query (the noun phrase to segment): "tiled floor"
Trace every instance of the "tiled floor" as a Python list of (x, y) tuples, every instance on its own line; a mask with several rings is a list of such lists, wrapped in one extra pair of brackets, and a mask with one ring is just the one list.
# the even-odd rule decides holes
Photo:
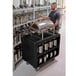
[[(26, 62), (24, 61), (17, 67), (17, 69), (14, 71), (13, 76), (65, 76), (65, 25), (64, 22), (62, 23), (62, 27), (60, 31), (61, 35), (60, 55), (58, 57), (56, 57), (55, 61), (53, 61), (53, 62), (49, 63), (38, 71), (36, 71), (31, 65), (27, 65)], [(64, 21), (64, 20), (63, 20)]]

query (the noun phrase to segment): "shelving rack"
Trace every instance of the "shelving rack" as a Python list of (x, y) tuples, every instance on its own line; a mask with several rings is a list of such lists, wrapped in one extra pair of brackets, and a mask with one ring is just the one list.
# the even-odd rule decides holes
[[(13, 40), (14, 43), (13, 43), (14, 46), (13, 46), (13, 50), (15, 50), (16, 51), (16, 53), (14, 53), (14, 68), (18, 62), (21, 61), (22, 58), (22, 55), (20, 54), (20, 57), (18, 57), (18, 50), (17, 49), (15, 49), (17, 47), (21, 45), (21, 41), (20, 41), (21, 39), (20, 39), (22, 35), (23, 32), (22, 32), (24, 28), (23, 28), (24, 26), (29, 26), (28, 23), (32, 23), (36, 21), (41, 20), (39, 18), (36, 18), (36, 15), (35, 14), (36, 14), (36, 11), (39, 11), (39, 13), (42, 12), (42, 14), (45, 14), (43, 11), (46, 11), (46, 14), (48, 16), (49, 13), (50, 13), (51, 10), (50, 10), (50, 4), (48, 2), (51, 0), (44, 0), (47, 1), (46, 5), (43, 5), (43, 6), (39, 6), (40, 5), (36, 6), (36, 2), (35, 2), (36, 0), (33, 0), (33, 4), (32, 4), (33, 6), (32, 7), (27, 7), (25, 8), (25, 7), (21, 8), (18, 7), (18, 8), (15, 8), (15, 7), (13, 8), (13, 29), (14, 31), (13, 31), (14, 33), (13, 33), (13, 39), (15, 39)], [(20, 19), (20, 16), (22, 18), (22, 16), (27, 16), (25, 19), (22, 20), (28, 19), (26, 21), (23, 22), (23, 21), (21, 23), (20, 20), (19, 20)], [(17, 58), (16, 59), (18, 59), (17, 61), (15, 61), (15, 55), (17, 54)], [(30, 16), (27, 14), (32, 13), (32, 16)], [(30, 20), (29, 17), (33, 17)], [(16, 42), (17, 39), (19, 40)], [(17, 37), (19, 35), (19, 37)], [(21, 52), (21, 50), (19, 50)], [(17, 20), (17, 19), (19, 19)], [(19, 30), (18, 29), (19, 28)], [(26, 1), (26, 0), (25, 0)], [(38, 1), (38, 0), (37, 1)], [(14, 4), (13, 5), (14, 5)], [(31, 14), (30, 14), (31, 15)], [(17, 16), (17, 17), (16, 17)], [(15, 17), (15, 18), (14, 17)], [(17, 22), (16, 22), (17, 21)], [(22, 29), (21, 29), (22, 28)], [(20, 37), (20, 38), (19, 37)]]

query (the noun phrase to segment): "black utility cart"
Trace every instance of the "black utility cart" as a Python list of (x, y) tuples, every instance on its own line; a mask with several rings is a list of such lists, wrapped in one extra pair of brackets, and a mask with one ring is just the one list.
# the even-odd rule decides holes
[(55, 57), (59, 55), (59, 51), (60, 41), (60, 34), (58, 33), (54, 33), (51, 31), (47, 31), (49, 32), (44, 32), (43, 34), (41, 33), (37, 33), (37, 32), (26, 35), (25, 34), (22, 38), (22, 56), (23, 60), (24, 60), (30, 64), (36, 69), (39, 69), (42, 65), (43, 67), (43, 63), (44, 64), (51, 60), (55, 59)]

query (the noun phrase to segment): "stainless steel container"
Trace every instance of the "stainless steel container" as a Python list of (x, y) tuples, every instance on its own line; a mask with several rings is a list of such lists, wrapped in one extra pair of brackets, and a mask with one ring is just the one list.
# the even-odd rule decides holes
[(47, 21), (39, 22), (37, 22), (32, 25), (33, 28), (37, 30), (47, 29), (53, 26), (54, 25), (53, 22), (49, 21), (45, 20)]

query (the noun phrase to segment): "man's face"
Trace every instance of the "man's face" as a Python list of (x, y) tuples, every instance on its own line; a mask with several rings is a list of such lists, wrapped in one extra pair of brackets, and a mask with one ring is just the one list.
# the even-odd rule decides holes
[(56, 4), (52, 4), (51, 7), (52, 10), (55, 10), (56, 6)]

